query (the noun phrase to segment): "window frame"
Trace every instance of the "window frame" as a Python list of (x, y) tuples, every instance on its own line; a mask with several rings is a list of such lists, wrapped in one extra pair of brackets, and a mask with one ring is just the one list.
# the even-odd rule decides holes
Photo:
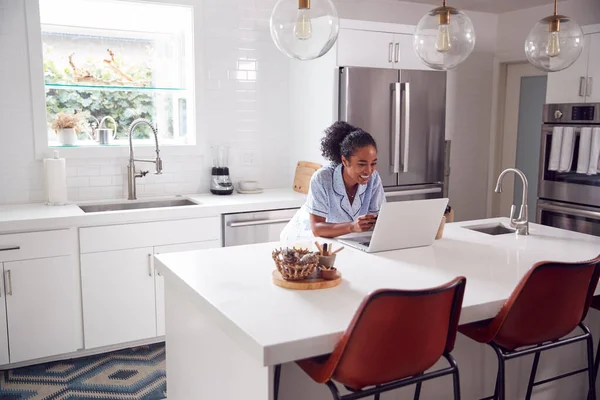
[[(61, 146), (50, 146), (48, 142), (48, 129), (46, 119), (46, 90), (43, 67), (43, 52), (41, 22), (39, 0), (25, 0), (26, 27), (28, 36), (28, 45), (33, 124), (34, 136), (35, 158), (39, 160), (50, 156), (57, 149), (62, 157), (71, 158), (108, 158), (127, 157), (129, 153), (129, 145), (104, 146), (88, 144), (73, 147)], [(197, 21), (194, 5), (182, 0), (179, 5), (168, 2), (156, 2), (167, 5), (176, 5), (190, 7), (193, 22), (191, 39), (191, 47), (193, 54), (190, 61), (191, 65), (188, 77), (190, 81), (190, 94), (194, 107), (188, 110), (188, 115), (194, 113), (188, 121), (189, 131), (190, 138), (195, 139), (195, 144), (167, 143), (159, 143), (161, 155), (202, 155), (203, 140), (198, 128), (199, 124), (200, 106), (197, 100), (198, 86), (199, 67), (198, 56), (200, 54), (195, 36)], [(155, 151), (154, 143), (150, 141), (145, 143), (141, 141), (134, 144), (136, 157), (148, 157), (153, 155)]]

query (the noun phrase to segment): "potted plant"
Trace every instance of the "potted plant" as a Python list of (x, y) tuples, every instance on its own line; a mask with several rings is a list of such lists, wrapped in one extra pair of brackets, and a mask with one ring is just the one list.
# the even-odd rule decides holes
[(77, 133), (83, 131), (86, 123), (83, 113), (69, 114), (70, 113), (59, 112), (56, 116), (52, 124), (52, 128), (57, 134), (59, 141), (62, 145), (74, 145), (77, 141)]

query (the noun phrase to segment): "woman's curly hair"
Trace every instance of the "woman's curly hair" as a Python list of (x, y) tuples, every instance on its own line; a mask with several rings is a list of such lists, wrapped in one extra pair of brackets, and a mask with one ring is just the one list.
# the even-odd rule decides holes
[(325, 130), (325, 135), (321, 141), (321, 150), (323, 157), (329, 160), (334, 164), (338, 164), (342, 163), (342, 156), (347, 159), (354, 154), (357, 149), (370, 145), (377, 148), (374, 138), (368, 133), (359, 128), (342, 121), (337, 121)]

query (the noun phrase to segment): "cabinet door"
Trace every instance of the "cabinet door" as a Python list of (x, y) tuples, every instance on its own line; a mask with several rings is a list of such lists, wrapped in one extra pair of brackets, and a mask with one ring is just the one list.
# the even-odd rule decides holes
[(5, 299), (4, 284), (3, 264), (0, 262), (0, 365), (8, 364), (9, 362), (8, 332), (7, 319)]
[[(161, 336), (165, 335), (165, 309), (164, 286), (164, 278), (160, 273), (155, 273), (156, 297), (156, 310), (157, 336)], [(154, 247), (154, 253), (157, 254), (179, 252), (215, 248), (221, 247), (221, 244), (219, 240), (211, 241), (188, 243)]]
[(11, 363), (72, 352), (80, 348), (81, 319), (78, 312), (79, 290), (76, 259), (74, 255), (4, 263), (5, 293)]
[(547, 104), (558, 103), (580, 103), (585, 102), (585, 93), (588, 70), (590, 39), (589, 35), (585, 35), (584, 49), (578, 60), (568, 68), (562, 71), (554, 72), (548, 74), (546, 101)]
[(596, 103), (600, 102), (600, 33), (590, 35), (589, 46), (589, 63), (588, 70), (587, 93), (588, 97), (586, 102), (592, 103)]
[(154, 274), (152, 266), (153, 247), (144, 248), (81, 254), (81, 271), (83, 304), (85, 348), (87, 349), (156, 337), (155, 295)]
[(346, 29), (341, 29), (338, 38), (338, 66), (345, 66), (366, 67), (381, 68), (393, 68), (394, 52), (394, 35), (390, 33), (365, 31)]
[(418, 56), (415, 51), (413, 45), (413, 35), (407, 34), (395, 34), (394, 37), (395, 44), (394, 49), (394, 68), (398, 69), (419, 70), (433, 70), (424, 64), (422, 60)]

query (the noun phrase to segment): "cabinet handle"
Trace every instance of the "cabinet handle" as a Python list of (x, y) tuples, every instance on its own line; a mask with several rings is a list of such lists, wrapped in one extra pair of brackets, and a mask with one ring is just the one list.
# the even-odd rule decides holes
[(9, 246), (7, 247), (2, 247), (1, 246), (0, 251), (7, 251), (20, 250), (20, 246)]
[(580, 81), (579, 96), (583, 98), (586, 94), (586, 78), (581, 76)]
[(149, 276), (152, 277), (153, 277), (153, 254), (148, 254), (148, 264)]
[(393, 60), (393, 42), (390, 42), (389, 44), (389, 48), (388, 61), (391, 63)]
[(12, 297), (12, 289), (11, 272), (10, 270), (6, 270), (5, 273), (5, 292), (7, 296), (11, 295)]
[(399, 61), (399, 43), (396, 43), (395, 46), (395, 62), (398, 63)]
[(593, 79), (592, 77), (588, 77), (587, 82), (586, 94), (587, 96), (591, 96), (592, 95)]

